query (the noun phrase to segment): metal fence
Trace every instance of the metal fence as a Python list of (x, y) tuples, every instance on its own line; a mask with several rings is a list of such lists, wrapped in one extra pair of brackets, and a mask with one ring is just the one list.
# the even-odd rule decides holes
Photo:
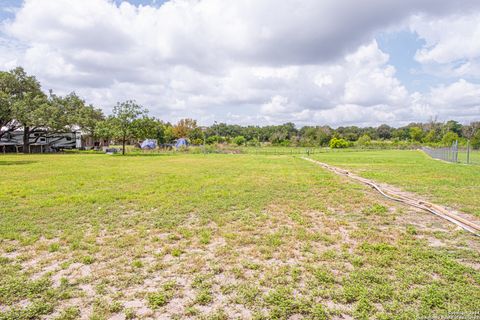
[(468, 144), (466, 148), (459, 148), (458, 141), (455, 141), (451, 147), (437, 148), (423, 147), (422, 150), (433, 158), (449, 162), (457, 163), (474, 164), (480, 164), (480, 151), (476, 150), (472, 150)]

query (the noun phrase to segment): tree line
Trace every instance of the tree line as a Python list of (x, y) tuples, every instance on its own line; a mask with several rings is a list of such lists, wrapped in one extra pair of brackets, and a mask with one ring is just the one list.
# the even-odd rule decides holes
[(179, 138), (187, 138), (191, 144), (204, 144), (229, 143), (256, 146), (266, 143), (279, 146), (300, 146), (305, 147), (328, 146), (336, 148), (348, 147), (353, 144), (367, 146), (379, 141), (394, 143), (406, 143), (448, 145), (457, 140), (464, 143), (468, 140), (474, 148), (480, 148), (480, 121), (464, 125), (454, 120), (443, 122), (432, 119), (425, 123), (412, 123), (406, 126), (395, 128), (385, 124), (375, 127), (342, 126), (337, 128), (326, 126), (305, 126), (298, 128), (291, 122), (280, 125), (256, 126), (242, 126), (216, 122), (209, 127), (200, 127), (195, 119), (183, 119), (174, 124), (148, 115), (148, 110), (132, 100), (117, 103), (110, 115), (105, 115), (100, 108), (88, 104), (73, 92), (64, 96), (55, 95), (52, 91), (44, 93), (39, 82), (34, 76), (27, 75), (21, 66), (9, 71), (0, 71), (0, 138), (10, 131), (20, 130), (24, 131), (23, 150), (27, 150), (32, 141), (28, 138), (33, 132), (55, 132), (78, 131), (91, 136), (121, 143), (124, 151), (127, 143), (148, 138), (155, 139), (161, 144), (169, 144)]

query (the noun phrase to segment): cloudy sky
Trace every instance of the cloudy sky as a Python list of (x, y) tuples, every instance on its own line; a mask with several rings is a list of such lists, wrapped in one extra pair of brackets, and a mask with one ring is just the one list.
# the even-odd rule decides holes
[(184, 117), (194, 117), (204, 124), (210, 124), (214, 121), (243, 124), (278, 124), (290, 121), (300, 126), (313, 124), (346, 125), (377, 125), (384, 123), (396, 126), (437, 117), (441, 121), (452, 119), (465, 123), (480, 119), (480, 0), (241, 0), (129, 0), (0, 0), (0, 69), (7, 70), (20, 65), (40, 80), (45, 90), (52, 89), (61, 95), (73, 91), (108, 112), (117, 101), (133, 99), (150, 109), (152, 115), (171, 121)]

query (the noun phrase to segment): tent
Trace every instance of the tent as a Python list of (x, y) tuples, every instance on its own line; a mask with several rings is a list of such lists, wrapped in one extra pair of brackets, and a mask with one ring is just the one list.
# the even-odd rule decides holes
[(183, 147), (187, 147), (188, 145), (188, 143), (186, 139), (184, 138), (180, 138), (180, 140), (179, 138), (175, 144), (175, 147), (178, 148)]
[(157, 146), (157, 141), (152, 139), (145, 139), (141, 144), (141, 149), (155, 149)]

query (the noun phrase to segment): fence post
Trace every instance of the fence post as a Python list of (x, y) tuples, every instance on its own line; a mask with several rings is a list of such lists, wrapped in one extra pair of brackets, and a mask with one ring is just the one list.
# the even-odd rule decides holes
[(467, 143), (467, 154), (466, 161), (468, 165), (470, 161), (470, 141), (468, 138)]

